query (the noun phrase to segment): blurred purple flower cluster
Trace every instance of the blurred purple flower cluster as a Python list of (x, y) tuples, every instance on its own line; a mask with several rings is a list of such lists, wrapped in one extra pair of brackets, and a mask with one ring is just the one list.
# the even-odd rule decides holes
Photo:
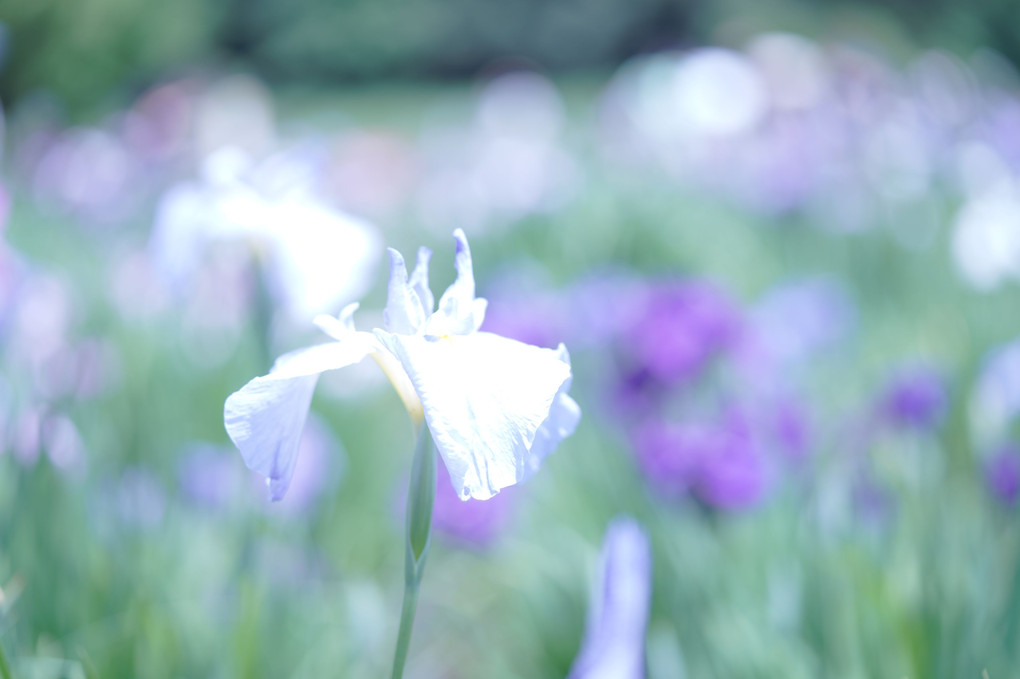
[(812, 409), (806, 367), (847, 338), (854, 322), (853, 305), (839, 286), (829, 280), (809, 279), (785, 283), (765, 293), (756, 304), (744, 309), (718, 287), (706, 281), (649, 281), (634, 303), (640, 316), (616, 338), (614, 352), (620, 375), (615, 410), (635, 453), (637, 462), (653, 487), (671, 497), (691, 492), (704, 504), (722, 510), (744, 510), (762, 503), (783, 478), (803, 466), (814, 444), (816, 414)]
[(606, 90), (601, 107), (600, 137), (608, 162), (632, 172), (640, 167), (652, 171), (644, 181), (663, 173), (682, 186), (724, 197), (765, 215), (800, 214), (824, 228), (853, 233), (886, 224), (907, 248), (925, 248), (937, 242), (941, 197), (948, 192), (959, 200), (950, 248), (961, 277), (976, 288), (990, 289), (1020, 277), (1020, 157), (1017, 153), (1020, 119), (1012, 68), (990, 52), (980, 51), (967, 61), (946, 52), (925, 51), (903, 70), (873, 53), (841, 44), (820, 44), (800, 36), (776, 33), (755, 36), (742, 49), (706, 48), (641, 56), (622, 66)]
[(748, 509), (761, 503), (784, 474), (803, 465), (813, 445), (815, 423), (807, 388), (807, 365), (846, 340), (856, 322), (853, 304), (839, 285), (827, 279), (807, 279), (785, 283), (767, 292), (753, 307), (743, 308), (712, 281), (692, 279), (648, 279), (617, 273), (585, 278), (561, 292), (523, 291), (513, 284), (498, 305), (502, 313), (487, 319), (486, 329), (547, 344), (563, 340), (582, 348), (582, 357), (601, 365), (599, 387), (606, 396), (603, 405), (605, 421), (623, 431), (637, 463), (653, 488), (670, 498), (692, 493), (704, 504), (723, 510)]
[(913, 366), (901, 370), (892, 376), (879, 407), (881, 416), (891, 424), (908, 428), (927, 429), (935, 427), (943, 418), (948, 406), (948, 387), (943, 377), (935, 370), (927, 366)]
[(0, 236), (0, 351), (0, 451), (9, 451), (22, 466), (33, 467), (43, 454), (54, 467), (75, 477), (81, 476), (86, 464), (86, 446), (77, 426), (70, 416), (76, 404), (102, 397), (118, 384), (121, 376), (120, 356), (115, 346), (107, 337), (82, 335), (78, 330), (77, 298), (67, 281), (32, 264), (10, 249)]

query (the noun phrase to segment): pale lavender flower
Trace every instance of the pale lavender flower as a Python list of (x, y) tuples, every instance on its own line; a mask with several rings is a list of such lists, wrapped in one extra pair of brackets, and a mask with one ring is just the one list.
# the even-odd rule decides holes
[(36, 367), (34, 379), (36, 393), (41, 397), (52, 400), (69, 395), (81, 400), (96, 397), (107, 389), (120, 378), (120, 362), (118, 352), (108, 340), (92, 338), (80, 340), (60, 346), (59, 350), (48, 356)]
[(974, 430), (979, 444), (986, 445), (1001, 442), (1007, 435), (1012, 424), (1020, 414), (1020, 338), (1010, 342), (991, 351), (985, 359), (975, 384), (970, 406)]
[(714, 430), (703, 455), (695, 490), (700, 500), (715, 508), (731, 511), (747, 509), (759, 503), (763, 498), (767, 489), (768, 471), (762, 451), (753, 432), (747, 422), (738, 414), (730, 414)]
[(41, 202), (54, 203), (73, 213), (102, 222), (123, 219), (138, 202), (137, 182), (140, 171), (138, 161), (115, 132), (97, 128), (69, 129), (54, 139), (40, 159), (33, 177), (37, 199)]
[(918, 366), (902, 370), (891, 379), (880, 404), (880, 412), (892, 424), (905, 427), (924, 429), (936, 426), (944, 416), (948, 405), (947, 386), (942, 376), (932, 368), (925, 366)]
[(803, 404), (792, 399), (781, 399), (767, 410), (765, 428), (773, 446), (787, 462), (796, 464), (803, 461), (807, 456), (813, 441), (812, 422), (807, 409)]
[(634, 301), (641, 306), (641, 312), (628, 333), (626, 347), (629, 351), (630, 362), (658, 380), (668, 383), (686, 382), (698, 376), (711, 359), (732, 346), (740, 333), (740, 318), (731, 303), (719, 290), (707, 283), (679, 281), (657, 284), (648, 289), (643, 298)]
[(984, 122), (982, 135), (988, 143), (1008, 164), (1014, 173), (1020, 170), (1020, 102), (1011, 97), (1005, 101), (997, 102), (987, 114), (987, 118)]
[(651, 419), (638, 427), (633, 436), (633, 444), (639, 465), (652, 484), (661, 490), (673, 495), (683, 493), (696, 483), (704, 456), (709, 453), (714, 434), (709, 428), (700, 425), (671, 423), (656, 419)]
[(28, 406), (21, 409), (13, 420), (10, 446), (14, 457), (23, 467), (30, 467), (34, 465), (39, 457), (41, 442), (41, 430), (43, 419), (45, 414), (41, 406)]
[(12, 319), (12, 330), (9, 337), (13, 353), (30, 368), (36, 369), (67, 346), (68, 333), (71, 326), (74, 303), (68, 286), (62, 279), (45, 274), (36, 274), (25, 278), (21, 284)]
[(652, 556), (648, 535), (634, 519), (622, 517), (613, 520), (608, 526), (603, 546), (599, 589), (595, 596), (588, 618), (587, 630), (579, 653), (568, 675), (569, 679), (641, 679), (644, 675), (645, 660), (644, 655), (645, 635), (649, 614), (652, 585)]
[(634, 444), (639, 465), (654, 487), (674, 496), (691, 491), (704, 503), (715, 508), (734, 511), (752, 507), (763, 498), (767, 487), (769, 469), (756, 433), (740, 413), (728, 413), (717, 421), (674, 423), (651, 421), (641, 426), (635, 435)]
[(1014, 445), (1006, 445), (999, 450), (986, 461), (984, 469), (985, 481), (991, 491), (1000, 501), (1009, 506), (1015, 506), (1020, 495), (1020, 452)]
[(824, 278), (809, 278), (785, 282), (769, 290), (755, 305), (749, 315), (748, 329), (738, 350), (739, 358), (745, 373), (754, 380), (774, 384), (780, 375), (787, 379), (791, 372), (825, 351), (834, 349), (849, 336), (854, 326), (856, 313), (853, 304), (845, 290), (835, 281)]
[(195, 83), (183, 80), (157, 85), (143, 94), (132, 106), (124, 121), (124, 138), (135, 153), (150, 163), (167, 163), (185, 154), (195, 106)]
[(647, 283), (622, 270), (609, 269), (597, 272), (575, 283), (565, 294), (563, 313), (567, 320), (564, 330), (583, 328), (583, 332), (572, 332), (571, 341), (585, 346), (599, 347), (609, 342), (620, 339), (644, 314), (643, 300), (646, 293)]
[(762, 454), (746, 425), (731, 425), (730, 429), (718, 432), (711, 453), (704, 458), (697, 486), (698, 497), (706, 504), (717, 509), (732, 511), (748, 509), (758, 504), (764, 496), (766, 488), (767, 470)]
[(372, 355), (393, 383), (417, 426), (426, 423), (461, 498), (488, 499), (501, 489), (523, 480), (537, 469), (546, 455), (575, 430), (580, 417), (580, 407), (567, 395), (572, 379), (569, 356), (562, 345), (556, 350), (538, 348), (478, 330), (484, 319), (487, 301), (476, 298), (470, 251), (463, 231), (455, 231), (457, 277), (436, 304), (428, 283), (428, 263), (432, 253), (423, 247), (409, 279), (402, 255), (390, 249), (391, 268), (387, 304), (384, 313), (385, 327), (372, 333), (355, 331), (353, 317), (357, 304), (348, 305), (337, 318), (320, 315), (315, 322), (335, 341), (294, 351), (279, 358), (268, 375), (256, 378), (226, 399), (224, 415), (226, 429), (250, 468), (268, 478), (272, 498), (283, 498), (294, 471), (300, 438), (318, 376), (324, 371), (346, 367)]
[(75, 424), (67, 416), (60, 414), (50, 415), (42, 424), (41, 431), (42, 444), (46, 451), (48, 458), (55, 468), (66, 475), (79, 476), (83, 473), (86, 461), (86, 451), (84, 442)]

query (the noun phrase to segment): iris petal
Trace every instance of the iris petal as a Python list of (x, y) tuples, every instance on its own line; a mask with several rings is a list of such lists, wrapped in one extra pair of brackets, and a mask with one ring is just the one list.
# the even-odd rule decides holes
[(356, 302), (347, 305), (341, 312), (338, 317), (335, 317), (323, 314), (316, 316), (313, 321), (316, 326), (326, 334), (339, 341), (343, 341), (349, 338), (355, 330), (353, 315), (358, 309), (360, 304)]
[(582, 647), (567, 679), (639, 679), (644, 677), (644, 645), (651, 594), (652, 555), (648, 537), (637, 522), (627, 517), (617, 517), (608, 526), (603, 546), (600, 587), (589, 615), (588, 627)]
[(388, 285), (387, 302), (384, 312), (384, 321), (388, 331), (403, 334), (413, 334), (424, 324), (426, 317), (420, 297), (409, 286), (406, 265), (402, 255), (391, 247), (388, 251), (390, 258), (390, 277)]
[(431, 250), (423, 246), (418, 251), (416, 266), (410, 277), (408, 285), (417, 296), (423, 309), (426, 318), (432, 314), (435, 304), (435, 300), (428, 283), (429, 271), (429, 264), (432, 254)]
[[(421, 400), (426, 420), (449, 472), (454, 487), (462, 498), (488, 499), (501, 489), (524, 479), (537, 465), (536, 454), (548, 452), (548, 448), (535, 449), (536, 438), (552, 412), (562, 387), (570, 378), (570, 367), (560, 352), (531, 346), (485, 332), (440, 338), (396, 335), (376, 330), (376, 336), (400, 361)], [(569, 404), (559, 400), (564, 412), (557, 412), (554, 430), (570, 428)]]
[(298, 447), (318, 375), (327, 370), (342, 368), (360, 361), (373, 350), (374, 342), (370, 334), (358, 333), (345, 342), (332, 342), (294, 351), (279, 358), (268, 375), (253, 379), (225, 400), (224, 419), (226, 430), (249, 468), (267, 477), (271, 496), (274, 501), (281, 499), (286, 492), (296, 463)]
[[(567, 393), (571, 387), (572, 375), (559, 387), (548, 416), (536, 434), (528, 461), (527, 474), (529, 475), (537, 471), (542, 461), (566, 438), (573, 434), (581, 418), (581, 411), (579, 406)], [(570, 369), (570, 358), (565, 346), (560, 344), (557, 350), (558, 358)]]
[(457, 276), (454, 282), (449, 286), (440, 299), (438, 307), (429, 324), (426, 333), (433, 336), (458, 335), (470, 334), (478, 330), (483, 321), (487, 303), (484, 299), (475, 299), (475, 285), (471, 255), (465, 234), (460, 228), (454, 232), (456, 243), (455, 265)]

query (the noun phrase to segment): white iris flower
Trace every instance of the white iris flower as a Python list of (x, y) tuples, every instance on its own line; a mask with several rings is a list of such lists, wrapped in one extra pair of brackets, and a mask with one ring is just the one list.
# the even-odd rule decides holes
[(249, 467), (267, 477), (272, 499), (278, 500), (285, 494), (295, 465), (298, 446), (316, 382), (322, 372), (352, 365), (371, 355), (376, 360), (396, 388), (417, 426), (424, 420), (461, 498), (485, 499), (533, 474), (547, 454), (576, 429), (581, 409), (568, 394), (572, 378), (569, 356), (563, 344), (556, 350), (540, 348), (478, 330), (484, 318), (487, 301), (476, 297), (470, 252), (464, 232), (455, 231), (457, 276), (436, 306), (428, 284), (428, 264), (432, 252), (422, 247), (410, 279), (401, 254), (390, 248), (390, 276), (384, 328), (368, 332), (355, 330), (353, 317), (358, 304), (347, 305), (338, 318), (319, 316), (314, 322), (335, 341), (294, 351), (279, 357), (267, 376), (257, 377), (226, 399), (224, 418), (226, 429)]

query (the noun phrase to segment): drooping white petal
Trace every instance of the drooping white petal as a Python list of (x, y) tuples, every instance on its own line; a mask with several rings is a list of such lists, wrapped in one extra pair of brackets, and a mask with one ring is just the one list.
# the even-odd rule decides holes
[[(549, 415), (537, 432), (531, 450), (526, 471), (528, 475), (537, 471), (542, 461), (566, 438), (573, 434), (581, 418), (581, 410), (577, 403), (568, 395), (572, 382), (571, 375), (560, 387), (553, 402)], [(566, 347), (561, 343), (557, 350), (558, 358), (570, 369), (570, 359)]]
[(389, 248), (390, 264), (390, 275), (388, 287), (387, 302), (384, 312), (384, 319), (387, 331), (402, 334), (413, 334), (422, 326), (426, 319), (425, 311), (423, 307), (421, 298), (414, 292), (408, 282), (408, 275), (403, 257), (396, 249)]
[(252, 380), (225, 401), (224, 420), (227, 433), (240, 451), (247, 467), (267, 477), (272, 500), (279, 500), (286, 493), (296, 461), (298, 447), (318, 375), (327, 370), (342, 368), (360, 361), (374, 349), (373, 337), (366, 333), (357, 333), (346, 342), (332, 342), (295, 351), (280, 357), (269, 374)]
[(419, 396), (429, 428), (450, 473), (452, 483), (462, 498), (487, 499), (503, 488), (521, 481), (537, 463), (532, 460), (535, 441), (539, 431), (548, 420), (561, 388), (570, 378), (570, 368), (557, 351), (535, 347), (488, 333), (433, 338), (392, 334), (376, 330), (377, 339), (399, 360)]
[(426, 332), (430, 335), (438, 337), (457, 334), (462, 335), (476, 332), (483, 322), (487, 302), (483, 299), (476, 299), (471, 254), (465, 234), (460, 228), (454, 232), (456, 243), (455, 265), (457, 276), (454, 282), (449, 286), (440, 299), (436, 312), (431, 319)]

